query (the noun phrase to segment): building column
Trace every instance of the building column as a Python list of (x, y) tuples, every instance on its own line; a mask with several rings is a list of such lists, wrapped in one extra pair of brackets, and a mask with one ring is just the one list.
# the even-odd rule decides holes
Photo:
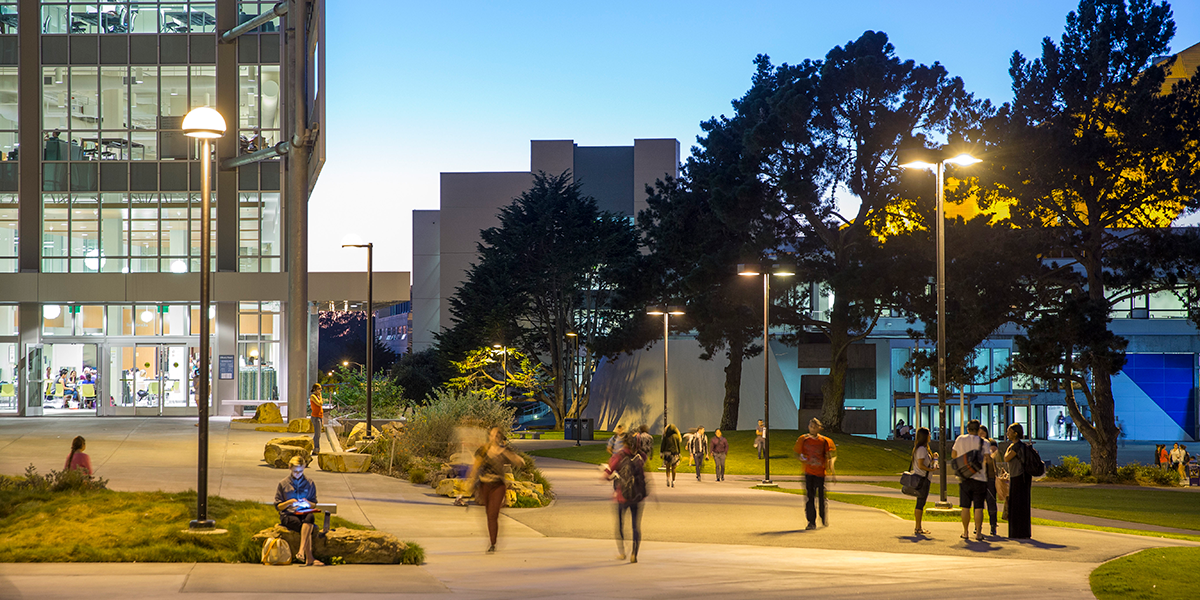
[[(220, 404), (221, 400), (241, 400), (239, 393), (238, 378), (240, 374), (237, 366), (237, 336), (239, 303), (235, 301), (214, 302), (217, 311), (214, 326), (215, 340), (213, 353), (216, 360), (212, 366), (214, 376), (213, 395), (214, 400), (217, 404), (215, 414), (222, 415), (234, 414), (234, 407)], [(222, 355), (234, 357), (235, 369), (233, 380), (220, 380), (220, 359)]]
[[(239, 128), (240, 124), (238, 42), (224, 44), (217, 42), (216, 110), (225, 117), (228, 132), (215, 144), (216, 164), (220, 165), (224, 160), (236, 157), (239, 151)], [(217, 272), (235, 272), (239, 270), (238, 243), (239, 220), (238, 209), (238, 169), (227, 170), (218, 168), (215, 173), (216, 243), (214, 248)], [(238, 9), (236, 0), (218, 0), (216, 14), (218, 34), (238, 26)]]
[(43, 142), (41, 117), (42, 99), (42, 88), (40, 56), (40, 4), (38, 0), (19, 0), (18, 11), (19, 56), (18, 63), (18, 141), (20, 145), (18, 156), (19, 222), (18, 229), (19, 233), (18, 264), (19, 272), (40, 272), (41, 242), (41, 166)]

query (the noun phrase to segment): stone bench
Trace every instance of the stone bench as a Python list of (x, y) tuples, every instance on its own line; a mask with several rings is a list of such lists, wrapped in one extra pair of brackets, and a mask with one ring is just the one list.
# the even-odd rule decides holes
[(520, 439), (527, 439), (526, 436), (528, 434), (532, 436), (532, 439), (540, 440), (542, 433), (541, 431), (521, 431), (513, 433), (520, 433)]

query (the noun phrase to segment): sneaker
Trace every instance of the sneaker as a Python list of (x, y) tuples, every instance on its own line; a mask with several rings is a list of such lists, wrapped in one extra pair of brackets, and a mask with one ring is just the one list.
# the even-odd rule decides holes
[(626, 559), (626, 554), (622, 553), (619, 553), (617, 556), (617, 560), (622, 560), (622, 561)]
[(997, 528), (993, 527), (994, 528), (991, 528), (990, 536), (993, 537), (999, 537), (998, 535)]
[(817, 527), (815, 523), (809, 523), (805, 529), (806, 530), (815, 530), (818, 528)]
[(493, 545), (489, 545), (488, 549), (486, 551), (487, 554), (492, 554), (496, 552), (496, 548), (494, 544)]
[(635, 564), (639, 561), (638, 560), (636, 555), (632, 555), (630, 558), (630, 562), (631, 564)]

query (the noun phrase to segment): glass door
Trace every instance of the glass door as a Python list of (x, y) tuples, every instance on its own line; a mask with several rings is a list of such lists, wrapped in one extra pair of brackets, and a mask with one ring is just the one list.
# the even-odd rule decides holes
[(163, 389), (161, 377), (162, 363), (159, 354), (160, 345), (139, 345), (134, 348), (134, 367), (130, 378), (134, 397), (135, 414), (139, 416), (162, 416)]

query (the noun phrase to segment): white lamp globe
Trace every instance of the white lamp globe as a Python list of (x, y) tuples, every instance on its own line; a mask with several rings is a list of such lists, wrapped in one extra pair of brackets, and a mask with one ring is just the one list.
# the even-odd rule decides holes
[(43, 308), (43, 314), (44, 318), (48, 320), (52, 320), (58, 318), (61, 314), (61, 306), (52, 304), (50, 305), (45, 305)]
[(147, 309), (140, 314), (140, 318), (143, 323), (150, 323), (154, 319), (154, 315), (152, 311)]
[(209, 107), (197, 107), (189, 112), (185, 117), (182, 124), (182, 128), (186, 136), (197, 138), (217, 139), (223, 136), (226, 130), (226, 124), (224, 118), (215, 110)]
[(187, 264), (182, 260), (175, 260), (171, 265), (171, 272), (177, 274), (186, 273), (188, 269)]

